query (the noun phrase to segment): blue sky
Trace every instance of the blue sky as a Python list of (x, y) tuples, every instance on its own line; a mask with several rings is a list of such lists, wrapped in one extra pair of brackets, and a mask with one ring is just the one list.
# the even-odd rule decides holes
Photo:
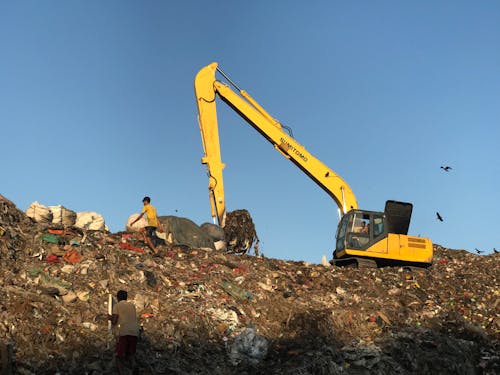
[[(103, 215), (112, 232), (123, 230), (128, 215), (140, 211), (142, 197), (149, 194), (160, 215), (186, 216), (198, 224), (211, 221), (205, 167), (200, 162), (202, 151), (193, 86), (196, 71), (213, 61), (283, 124), (292, 127), (296, 140), (349, 183), (362, 209), (379, 211), (390, 198), (414, 203), (410, 234), (425, 236), (446, 247), (471, 251), (500, 249), (500, 232), (496, 229), (500, 175), (500, 3), (488, 1), (376, 1), (300, 1), (119, 1), (4, 1), (0, 3), (0, 119), (2, 146), (0, 150), (0, 192), (24, 211), (34, 200), (46, 205), (62, 205), (76, 211), (95, 211)], [(265, 256), (276, 258), (320, 262), (322, 255), (331, 256), (338, 217), (335, 203), (301, 171), (275, 151), (269, 143), (221, 101), (218, 107), (227, 204), (229, 211), (245, 208), (252, 214)], [(440, 169), (441, 164), (454, 167), (448, 174)], [(444, 217), (444, 222), (436, 221), (436, 210)]]

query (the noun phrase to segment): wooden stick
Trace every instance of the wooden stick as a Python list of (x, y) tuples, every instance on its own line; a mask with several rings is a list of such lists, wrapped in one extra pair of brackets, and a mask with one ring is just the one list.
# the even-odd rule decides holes
[[(108, 317), (112, 315), (112, 295), (110, 292), (108, 295)], [(109, 339), (111, 335), (112, 324), (111, 320), (108, 320), (108, 337), (107, 344), (107, 348), (108, 350), (110, 345), (109, 341), (110, 341)]]

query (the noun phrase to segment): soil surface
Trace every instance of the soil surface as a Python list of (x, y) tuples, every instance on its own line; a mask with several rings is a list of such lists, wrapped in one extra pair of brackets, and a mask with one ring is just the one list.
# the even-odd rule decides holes
[(141, 374), (500, 374), (500, 258), (498, 254), (480, 255), (435, 245), (434, 264), (426, 269), (409, 269), (398, 267), (370, 268), (344, 268), (246, 255), (229, 254), (208, 248), (193, 248), (178, 245), (160, 246), (160, 256), (154, 256), (136, 234), (51, 227), (34, 222), (7, 199), (0, 195), (0, 336), (1, 369), (7, 374), (115, 374), (113, 333), (108, 329), (107, 310), (108, 296), (124, 288), (136, 306), (141, 329), (134, 373)]

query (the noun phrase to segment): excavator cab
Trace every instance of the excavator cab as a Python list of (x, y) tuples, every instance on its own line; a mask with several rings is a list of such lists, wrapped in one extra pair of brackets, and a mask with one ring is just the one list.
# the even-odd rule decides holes
[(387, 234), (384, 213), (361, 210), (356, 209), (350, 211), (345, 215), (342, 218), (337, 230), (336, 249), (336, 253), (343, 252), (347, 249), (366, 250), (375, 242), (385, 235)]
[(415, 237), (407, 235), (411, 218), (412, 208), (412, 203), (392, 201), (387, 201), (384, 212), (378, 212), (355, 209), (350, 211), (342, 217), (337, 229), (336, 244), (332, 262), (337, 265), (343, 265), (353, 263), (376, 266), (403, 264), (414, 265), (421, 267), (431, 265), (433, 253), (431, 240), (425, 238)]

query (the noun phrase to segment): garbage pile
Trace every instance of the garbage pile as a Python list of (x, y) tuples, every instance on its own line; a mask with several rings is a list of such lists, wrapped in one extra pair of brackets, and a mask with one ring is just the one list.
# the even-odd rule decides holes
[(259, 241), (252, 218), (247, 210), (241, 209), (227, 212), (224, 227), (224, 232), (227, 245), (227, 253), (242, 254), (247, 253), (253, 246), (254, 248), (255, 254), (258, 254), (258, 245)]
[(160, 247), (160, 256), (153, 256), (137, 233), (82, 230), (74, 227), (55, 228), (32, 221), (9, 200), (0, 197), (0, 374), (112, 374), (116, 372), (113, 361), (114, 338), (108, 328), (107, 314), (109, 293), (116, 295), (116, 290), (125, 289), (136, 306), (141, 327), (137, 356), (137, 374), (496, 374), (500, 373), (500, 271), (498, 254), (481, 256), (462, 250), (452, 250), (436, 245), (434, 264), (427, 269), (385, 268), (340, 268), (320, 264), (272, 259), (244, 254), (230, 254), (208, 247), (195, 248), (173, 243)]

